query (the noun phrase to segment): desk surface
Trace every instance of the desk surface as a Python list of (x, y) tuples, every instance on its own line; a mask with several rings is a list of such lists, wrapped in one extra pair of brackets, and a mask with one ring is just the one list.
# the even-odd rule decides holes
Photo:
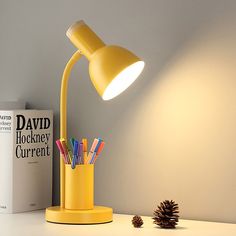
[(209, 222), (186, 220), (180, 220), (179, 225), (176, 229), (161, 229), (156, 227), (152, 222), (151, 217), (143, 217), (144, 223), (143, 228), (133, 228), (131, 222), (132, 216), (128, 215), (114, 214), (114, 220), (112, 223), (96, 225), (70, 225), (56, 224), (45, 222), (44, 217), (44, 211), (34, 211), (34, 212), (11, 214), (0, 214), (0, 235), (3, 236), (65, 236), (77, 236), (81, 235), (86, 236), (109, 236), (132, 236), (136, 235), (155, 236), (194, 236), (236, 236), (236, 224), (217, 223)]

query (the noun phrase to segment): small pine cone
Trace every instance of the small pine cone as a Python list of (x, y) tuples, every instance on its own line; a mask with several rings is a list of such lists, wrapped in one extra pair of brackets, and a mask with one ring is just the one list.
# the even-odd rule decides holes
[(135, 215), (132, 220), (132, 223), (135, 228), (139, 228), (143, 225), (143, 221), (141, 217), (137, 215)]
[(179, 212), (178, 204), (176, 204), (173, 200), (169, 201), (170, 200), (166, 200), (162, 202), (161, 202), (157, 209), (154, 212), (154, 218), (153, 216), (154, 223), (162, 228), (175, 228), (175, 227), (177, 224), (179, 216), (178, 214)]

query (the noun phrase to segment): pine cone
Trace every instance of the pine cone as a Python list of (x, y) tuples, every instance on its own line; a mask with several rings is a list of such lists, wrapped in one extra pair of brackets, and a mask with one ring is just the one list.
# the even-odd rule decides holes
[(178, 214), (179, 212), (178, 204), (173, 201), (174, 200), (168, 201), (170, 200), (166, 200), (162, 202), (161, 202), (157, 209), (154, 212), (154, 219), (153, 217), (154, 222), (152, 223), (154, 223), (162, 228), (175, 228), (175, 227), (177, 224), (179, 216)]
[(137, 215), (135, 215), (132, 220), (132, 223), (135, 228), (138, 228), (142, 226), (143, 225), (143, 221), (141, 217)]

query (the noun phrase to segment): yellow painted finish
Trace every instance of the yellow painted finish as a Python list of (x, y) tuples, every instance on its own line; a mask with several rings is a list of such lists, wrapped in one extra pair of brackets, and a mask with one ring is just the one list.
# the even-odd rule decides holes
[(82, 21), (78, 21), (69, 28), (66, 34), (71, 41), (81, 52), (84, 55), (90, 60), (91, 57), (94, 52), (100, 48), (105, 46), (104, 42), (91, 30), (91, 28)]
[[(90, 62), (89, 69), (89, 73), (93, 84), (98, 92), (102, 97), (109, 84), (123, 71), (128, 67), (141, 60), (136, 55), (124, 48), (116, 46), (106, 46), (102, 40), (81, 20), (70, 27), (67, 32), (67, 35), (71, 41), (78, 49), (73, 55), (66, 66), (62, 78), (60, 104), (60, 138), (67, 140), (67, 100), (68, 80), (72, 69), (74, 65), (80, 58), (81, 54), (85, 55)], [(61, 223), (84, 224), (103, 223), (112, 221), (112, 209), (105, 207), (93, 207), (94, 175), (94, 165), (79, 165), (73, 170), (70, 165), (65, 165), (62, 156), (60, 159), (60, 207), (51, 207), (46, 209), (46, 220), (52, 222)]]
[(71, 165), (67, 164), (66, 166), (65, 164), (65, 207), (66, 209), (77, 210), (84, 210), (93, 209), (94, 205), (94, 165), (92, 164), (80, 165), (76, 165), (76, 168), (74, 169), (71, 168)]
[(124, 48), (117, 46), (106, 46), (96, 51), (91, 58), (89, 66), (89, 72), (91, 80), (94, 86), (98, 92), (101, 97), (102, 97), (105, 90), (114, 78), (126, 68), (136, 62), (140, 61), (142, 60), (128, 50)]
[(69, 28), (67, 32), (67, 36), (76, 47), (80, 50), (83, 55), (85, 55), (90, 62), (89, 67), (89, 71), (90, 77), (94, 86), (101, 97), (102, 97), (105, 90), (114, 78), (126, 68), (131, 65), (142, 60), (127, 49), (117, 46), (106, 46), (102, 40), (82, 21), (78, 21)]
[[(79, 51), (76, 51), (68, 62), (64, 70), (64, 72), (62, 78), (61, 87), (60, 106), (60, 138), (64, 138), (66, 141), (67, 137), (67, 101), (68, 83), (69, 77), (72, 69), (75, 63), (80, 59), (81, 55)], [(60, 206), (63, 207), (65, 206), (65, 166), (64, 162), (63, 157), (60, 157)]]
[[(92, 209), (88, 210), (71, 210), (65, 209), (65, 165), (62, 157), (60, 157), (60, 206), (50, 207), (46, 209), (45, 218), (48, 222), (60, 223), (77, 224), (91, 224), (111, 222), (113, 215), (112, 208), (100, 206), (96, 206)], [(60, 138), (64, 138), (67, 139), (67, 103), (68, 83), (69, 77), (72, 69), (75, 63), (79, 60), (81, 56), (80, 51), (76, 51), (66, 65), (62, 78), (61, 88), (60, 105)]]
[(46, 209), (45, 218), (47, 221), (55, 223), (79, 224), (90, 224), (107, 223), (112, 221), (113, 219), (113, 213), (112, 208), (100, 206), (96, 206), (91, 210), (69, 210), (56, 206), (54, 207), (50, 207)]

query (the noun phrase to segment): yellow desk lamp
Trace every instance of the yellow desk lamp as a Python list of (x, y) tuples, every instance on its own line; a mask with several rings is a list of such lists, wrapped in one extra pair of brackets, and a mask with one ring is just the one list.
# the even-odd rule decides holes
[[(108, 46), (82, 21), (78, 21), (69, 28), (66, 34), (71, 41), (78, 49), (72, 56), (65, 68), (62, 78), (60, 104), (60, 138), (67, 139), (67, 98), (68, 80), (73, 66), (80, 58), (83, 54), (89, 61), (89, 73), (93, 84), (100, 96), (105, 100), (112, 99), (121, 93), (133, 83), (143, 70), (144, 66), (144, 62), (131, 52), (124, 48), (117, 46)], [(93, 206), (93, 164), (78, 165), (74, 170), (68, 165), (64, 164), (63, 158), (60, 158), (60, 206), (47, 207), (45, 217), (47, 221), (57, 223), (80, 224), (91, 224), (112, 222), (112, 209), (108, 207), (98, 206)]]

